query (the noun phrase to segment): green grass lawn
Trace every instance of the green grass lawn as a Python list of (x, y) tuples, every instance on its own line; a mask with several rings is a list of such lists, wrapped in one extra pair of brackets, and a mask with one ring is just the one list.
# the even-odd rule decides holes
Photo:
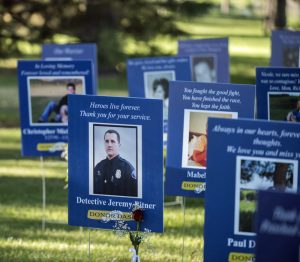
[[(0, 133), (0, 236), (0, 261), (88, 261), (88, 246), (90, 234), (91, 261), (130, 261), (130, 251), (131, 244), (128, 237), (119, 238), (114, 232), (93, 229), (89, 230), (60, 224), (46, 223), (46, 229), (42, 231), (42, 219), (44, 215), (47, 220), (67, 223), (67, 191), (64, 187), (67, 168), (67, 163), (59, 158), (44, 159), (42, 169), (40, 159), (32, 158), (22, 158), (20, 154), (20, 132), (18, 128), (1, 128)], [(184, 253), (186, 257), (185, 261), (202, 261), (204, 209), (202, 200), (191, 199), (187, 201), (185, 215), (185, 226), (183, 227), (184, 220), (183, 211), (179, 205), (165, 208), (164, 218), (165, 234), (151, 234), (147, 242), (142, 244), (140, 249), (142, 261), (181, 261), (182, 245), (184, 240)], [(47, 203), (45, 215), (43, 214), (42, 203), (42, 171), (46, 178)], [(172, 201), (172, 197), (165, 200)]]

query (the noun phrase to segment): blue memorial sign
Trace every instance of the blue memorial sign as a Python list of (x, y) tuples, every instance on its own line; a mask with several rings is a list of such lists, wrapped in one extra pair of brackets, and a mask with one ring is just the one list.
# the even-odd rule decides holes
[(203, 83), (176, 81), (170, 83), (170, 100), (169, 123), (168, 138), (165, 191), (167, 195), (171, 195), (195, 197), (204, 197), (205, 185), (207, 155), (206, 148), (210, 141), (207, 140), (207, 121), (209, 117), (230, 118), (254, 118), (254, 109), (255, 87), (251, 85), (223, 84), (211, 83)]
[(257, 115), (257, 118), (261, 119), (276, 120), (291, 122), (300, 122), (300, 68), (277, 68), (256, 68)]
[(19, 100), (22, 140), (22, 156), (51, 156), (60, 155), (68, 139), (68, 129), (67, 125), (68, 119), (68, 94), (93, 94), (93, 80), (92, 65), (90, 61), (37, 61), (18, 61), (18, 68), (19, 92)]
[(97, 45), (94, 43), (83, 43), (79, 44), (44, 44), (42, 48), (42, 58), (46, 60), (89, 60), (92, 62), (93, 86), (93, 93), (97, 95), (98, 85), (98, 70)]
[(135, 231), (136, 223), (131, 216), (133, 208), (138, 207), (144, 210), (144, 218), (140, 227), (144, 231), (163, 232), (163, 171), (162, 118), (162, 100), (153, 99), (129, 98), (97, 96), (70, 96), (69, 143), (69, 178), (68, 182), (69, 196), (69, 225), (108, 229), (114, 229), (119, 222), (126, 224), (126, 228)]
[(127, 74), (129, 95), (133, 97), (137, 97), (154, 98), (163, 100), (164, 136), (164, 142), (166, 145), (167, 137), (167, 123), (169, 103), (169, 81), (178, 80), (183, 80), (190, 81), (189, 57), (157, 57), (153, 58), (147, 58), (127, 59)]
[(274, 262), (291, 261), (299, 261), (300, 255), (300, 195), (298, 194), (285, 193), (281, 192), (259, 191), (258, 194), (258, 198), (256, 220), (256, 230), (257, 234), (256, 239), (256, 262), (261, 262), (270, 261)]
[(255, 261), (255, 214), (256, 208), (257, 190), (275, 190), (289, 192), (299, 192), (299, 163), (300, 155), (299, 151), (300, 133), (298, 124), (288, 124), (276, 121), (209, 118), (208, 125), (207, 176), (206, 182), (207, 186), (205, 198), (204, 261)]
[(298, 67), (299, 57), (300, 35), (300, 31), (282, 30), (276, 30), (272, 31), (271, 40), (271, 57), (270, 64), (271, 66), (288, 67)]
[(201, 82), (211, 82), (230, 83), (229, 61), (228, 38), (214, 38), (210, 39), (178, 40), (178, 55), (188, 55), (192, 58), (190, 60), (191, 64), (191, 75), (192, 81)]

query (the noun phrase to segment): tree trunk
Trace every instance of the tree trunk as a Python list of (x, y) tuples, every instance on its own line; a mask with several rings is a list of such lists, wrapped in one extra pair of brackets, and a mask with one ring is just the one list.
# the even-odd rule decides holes
[(229, 14), (230, 6), (230, 0), (221, 0), (221, 7), (220, 5), (221, 9), (221, 13), (224, 14)]
[(277, 0), (276, 12), (275, 21), (275, 28), (282, 29), (286, 27), (286, 0)]
[(266, 13), (264, 21), (264, 28), (265, 34), (269, 33), (270, 32), (275, 28), (280, 29), (282, 29), (286, 27), (286, 7), (287, 3), (286, 0), (268, 0), (265, 7)]
[(275, 189), (284, 190), (286, 186), (286, 174), (288, 170), (288, 164), (284, 163), (279, 163), (275, 165), (277, 166), (276, 167), (275, 172), (273, 178), (274, 185)]

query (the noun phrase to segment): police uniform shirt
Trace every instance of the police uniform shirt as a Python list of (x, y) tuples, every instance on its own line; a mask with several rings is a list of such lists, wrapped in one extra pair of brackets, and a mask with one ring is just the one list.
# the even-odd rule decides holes
[(118, 195), (123, 196), (137, 196), (137, 180), (134, 167), (126, 160), (118, 155), (110, 160), (107, 158), (103, 160), (96, 165), (94, 169), (94, 194)]

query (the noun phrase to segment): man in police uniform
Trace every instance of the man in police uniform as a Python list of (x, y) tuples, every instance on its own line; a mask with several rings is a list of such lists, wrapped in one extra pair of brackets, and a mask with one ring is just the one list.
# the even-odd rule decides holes
[(119, 156), (120, 145), (120, 137), (119, 133), (115, 130), (107, 130), (104, 135), (105, 149), (107, 156), (104, 160), (100, 161), (94, 168), (94, 194), (116, 195), (137, 197), (137, 180), (135, 170), (133, 166), (126, 160)]

